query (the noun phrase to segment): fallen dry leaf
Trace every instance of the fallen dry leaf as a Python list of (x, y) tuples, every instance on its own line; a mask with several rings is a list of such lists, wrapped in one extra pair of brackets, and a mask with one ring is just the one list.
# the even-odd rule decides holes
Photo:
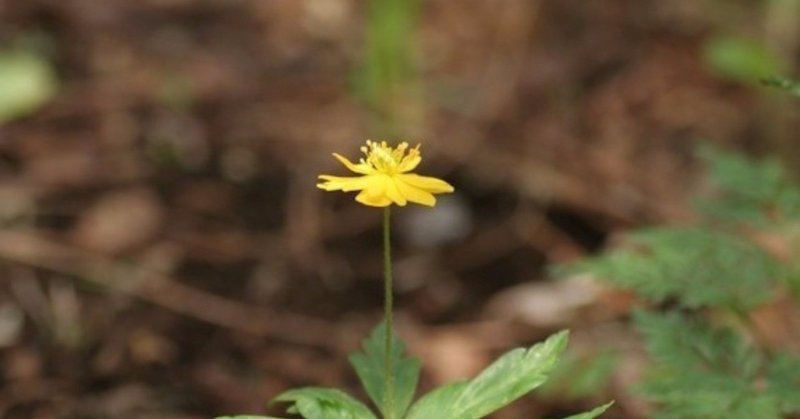
[(77, 224), (72, 233), (73, 240), (80, 246), (89, 250), (105, 254), (118, 254), (128, 251), (145, 243), (154, 238), (158, 233), (163, 220), (163, 210), (155, 194), (149, 190), (139, 188), (110, 193), (102, 198), (85, 212), (80, 217)]

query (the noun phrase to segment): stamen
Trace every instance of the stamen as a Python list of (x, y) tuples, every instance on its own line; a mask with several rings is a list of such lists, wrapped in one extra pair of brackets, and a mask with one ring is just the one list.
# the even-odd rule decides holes
[(410, 159), (419, 157), (419, 144), (410, 149), (408, 142), (401, 142), (395, 147), (390, 146), (387, 141), (379, 141), (366, 140), (366, 146), (360, 147), (361, 152), (366, 156), (360, 159), (360, 164), (368, 165), (377, 171), (389, 174), (394, 174), (402, 164)]

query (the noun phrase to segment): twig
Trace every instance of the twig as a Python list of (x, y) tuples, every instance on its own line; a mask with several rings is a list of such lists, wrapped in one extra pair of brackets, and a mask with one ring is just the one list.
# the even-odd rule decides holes
[(329, 347), (332, 340), (331, 332), (337, 329), (331, 322), (277, 311), (268, 308), (245, 304), (187, 286), (163, 274), (93, 254), (50, 240), (35, 232), (5, 231), (0, 233), (0, 258), (5, 260), (55, 272), (92, 283), (114, 291), (134, 296), (150, 303), (205, 322), (261, 337), (269, 337), (299, 344)]

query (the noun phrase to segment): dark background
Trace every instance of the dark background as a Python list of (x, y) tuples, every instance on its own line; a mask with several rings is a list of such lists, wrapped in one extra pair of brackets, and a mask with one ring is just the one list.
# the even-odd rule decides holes
[[(546, 268), (604, 249), (618, 233), (635, 226), (692, 221), (691, 197), (704, 192), (702, 168), (694, 156), (701, 141), (760, 155), (775, 154), (796, 167), (797, 105), (757, 84), (770, 71), (792, 74), (798, 59), (798, 5), (790, 1), (666, 0), (419, 1), (415, 11), (369, 8), (369, 2), (352, 0), (0, 0), (0, 54), (23, 53), (44, 66), (47, 99), (33, 108), (0, 114), (0, 414), (5, 418), (204, 418), (223, 413), (264, 413), (265, 403), (286, 388), (307, 385), (339, 386), (364, 399), (345, 358), (381, 317), (380, 211), (352, 202), (353, 195), (325, 193), (315, 188), (318, 173), (346, 174), (330, 153), (356, 158), (365, 138), (422, 142), (423, 162), (418, 172), (446, 179), (457, 188), (434, 209), (408, 207), (394, 211), (398, 330), (413, 354), (424, 360), (423, 389), (473, 374), (506, 349), (533, 343), (562, 328), (573, 329), (573, 351), (611, 346), (625, 354), (607, 383), (592, 397), (528, 397), (494, 417), (525, 418), (564, 415), (616, 398), (609, 418), (646, 418), (647, 405), (626, 391), (635, 380), (643, 360), (638, 342), (625, 323), (631, 299), (625, 294), (579, 278), (552, 280)], [(401, 16), (394, 30), (383, 30), (393, 16)], [(374, 45), (397, 45), (383, 56)], [(0, 88), (0, 104), (12, 96)]]

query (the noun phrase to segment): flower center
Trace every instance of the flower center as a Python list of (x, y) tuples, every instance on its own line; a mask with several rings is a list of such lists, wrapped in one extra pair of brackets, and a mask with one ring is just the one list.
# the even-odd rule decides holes
[(378, 172), (389, 175), (393, 175), (398, 173), (403, 162), (410, 158), (419, 154), (418, 147), (408, 150), (408, 143), (403, 142), (394, 148), (388, 145), (385, 141), (381, 142), (369, 141), (368, 139), (367, 146), (361, 147), (361, 151), (367, 156), (361, 159), (361, 163), (365, 163), (371, 166)]

